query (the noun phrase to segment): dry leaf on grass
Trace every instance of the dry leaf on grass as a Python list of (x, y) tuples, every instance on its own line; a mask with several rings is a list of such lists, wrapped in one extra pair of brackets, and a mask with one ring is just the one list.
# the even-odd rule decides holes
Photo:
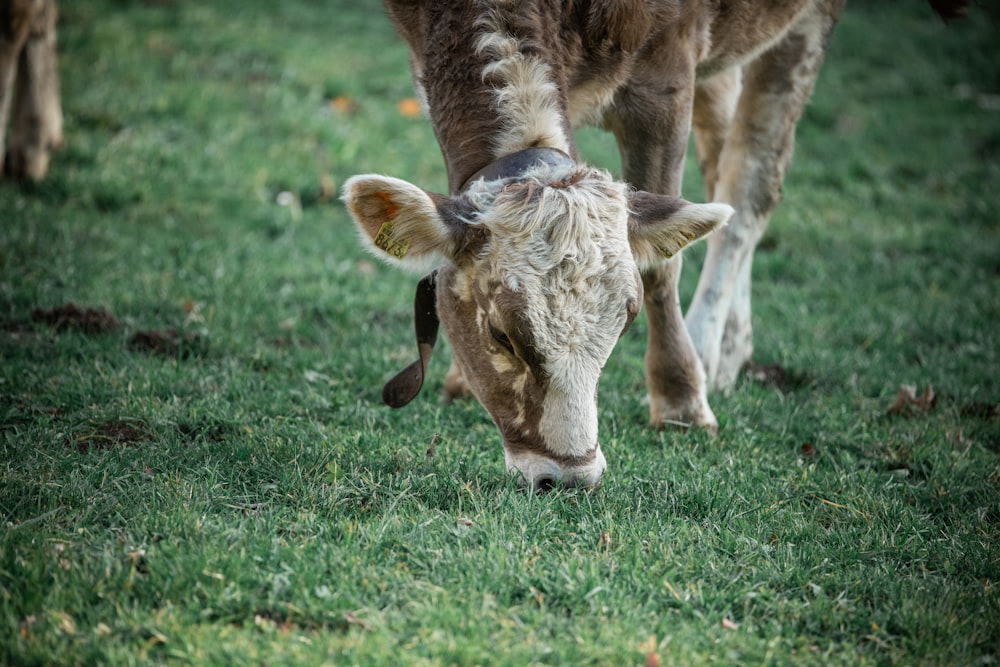
[(328, 173), (321, 174), (319, 179), (320, 189), (320, 199), (325, 201), (334, 199), (337, 195), (336, 180)]
[(407, 117), (418, 117), (423, 113), (419, 102), (416, 98), (405, 98), (398, 101), (397, 108), (400, 114)]
[(644, 654), (646, 667), (660, 667), (660, 660), (658, 654), (656, 653), (657, 643), (655, 635), (649, 637), (649, 639), (640, 643), (639, 650)]
[(348, 114), (358, 111), (359, 107), (358, 103), (353, 99), (345, 95), (341, 95), (330, 100), (329, 105), (331, 110), (337, 113)]
[(605, 550), (610, 550), (612, 546), (612, 539), (609, 531), (604, 531), (600, 534), (599, 543), (600, 547)]
[(357, 626), (364, 630), (370, 629), (370, 625), (351, 612), (345, 612), (344, 618), (348, 624)]
[(887, 410), (887, 414), (901, 415), (927, 413), (936, 406), (937, 396), (934, 392), (932, 386), (928, 385), (918, 396), (916, 385), (900, 385), (896, 398)]

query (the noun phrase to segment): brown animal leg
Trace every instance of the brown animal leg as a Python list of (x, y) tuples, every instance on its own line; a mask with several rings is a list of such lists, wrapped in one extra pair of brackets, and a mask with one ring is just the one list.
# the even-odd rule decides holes
[(51, 149), (61, 147), (63, 140), (63, 121), (59, 90), (56, 38), (57, 9), (54, 0), (36, 0), (33, 4), (30, 32), (20, 54), (14, 95), (10, 145), (7, 155), (7, 165), (10, 173), (39, 181), (47, 173)]
[(740, 68), (732, 68), (696, 84), (692, 125), (699, 165), (704, 181), (708, 200), (714, 200), (716, 186), (718, 179), (719, 159), (735, 113), (736, 107), (742, 87), (742, 74)]
[[(692, 303), (685, 321), (704, 366), (710, 389), (729, 388), (752, 353), (752, 334), (750, 314), (750, 276), (754, 249), (765, 230), (771, 213), (780, 199), (784, 175), (792, 153), (795, 127), (816, 80), (828, 38), (844, 0), (829, 0), (802, 17), (778, 44), (744, 67), (742, 89), (733, 118), (718, 154), (713, 199), (731, 204), (737, 211), (728, 225), (709, 237), (707, 255)], [(717, 146), (719, 139), (696, 125), (700, 145)]]
[[(617, 94), (612, 110), (606, 116), (606, 125), (615, 135), (620, 148), (625, 180), (635, 187), (653, 192), (679, 196), (691, 116), (692, 97), (694, 93), (694, 62), (672, 63), (675, 75), (650, 67), (650, 80), (636, 79)], [(644, 299), (648, 325), (648, 340), (646, 358), (646, 377), (650, 403), (650, 422), (655, 427), (675, 424), (705, 427), (715, 432), (717, 420), (708, 403), (704, 373), (683, 320), (677, 288), (682, 264), (681, 256), (677, 255), (643, 274)]]
[(19, 59), (20, 53), (29, 35), (32, 12), (32, 0), (0, 0), (0, 174), (2, 174), (6, 152), (6, 134), (13, 104)]

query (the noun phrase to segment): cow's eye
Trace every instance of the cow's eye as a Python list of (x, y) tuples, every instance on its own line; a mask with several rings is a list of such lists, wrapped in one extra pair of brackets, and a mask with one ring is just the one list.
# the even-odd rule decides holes
[(512, 344), (507, 334), (492, 324), (492, 322), (488, 322), (488, 326), (489, 332), (493, 339), (500, 345), (512, 353), (514, 352)]

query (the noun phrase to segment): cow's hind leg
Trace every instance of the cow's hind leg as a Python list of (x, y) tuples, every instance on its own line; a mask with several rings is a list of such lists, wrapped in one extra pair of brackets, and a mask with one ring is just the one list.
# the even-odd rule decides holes
[[(710, 389), (729, 388), (752, 353), (752, 333), (750, 317), (750, 277), (754, 250), (765, 230), (771, 213), (780, 200), (784, 175), (792, 154), (795, 127), (816, 80), (829, 35), (843, 0), (815, 4), (810, 12), (800, 18), (779, 43), (743, 68), (742, 89), (723, 140), (708, 136), (704, 124), (695, 123), (700, 155), (704, 146), (717, 145), (714, 169), (713, 199), (734, 205), (736, 213), (728, 225), (709, 237), (707, 254), (693, 301), (687, 313), (686, 324), (703, 363)], [(695, 116), (712, 113), (710, 109), (700, 109)], [(714, 86), (710, 79), (704, 86)]]

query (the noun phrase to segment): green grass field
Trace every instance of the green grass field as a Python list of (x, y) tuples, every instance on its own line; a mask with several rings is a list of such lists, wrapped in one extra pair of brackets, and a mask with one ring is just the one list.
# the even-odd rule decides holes
[[(0, 185), (0, 662), (11, 665), (185, 664), (504, 665), (991, 665), (1000, 660), (1000, 20), (982, 8), (946, 28), (922, 1), (852, 4), (841, 21), (815, 96), (802, 121), (786, 193), (755, 263), (756, 372), (711, 401), (721, 421), (720, 436), (647, 429), (642, 364), (646, 328), (641, 317), (613, 354), (601, 384), (600, 430), (610, 468), (599, 492), (526, 493), (504, 474), (500, 437), (478, 404), (439, 404), (449, 351), (441, 345), (422, 396), (400, 412), (381, 406), (381, 383), (414, 358), (411, 301), (416, 280), (365, 257), (336, 192), (350, 174), (377, 171), (443, 191), (444, 169), (429, 123), (397, 106), (412, 95), (405, 52), (377, 3), (69, 0), (62, 3), (60, 45), (67, 142), (46, 182)], [(586, 130), (580, 144), (590, 162), (618, 169), (612, 138)], [(936, 396), (890, 412), (902, 384)], [(689, 251), (682, 290), (690, 296), (703, 248)], [(692, 163), (685, 195), (697, 201), (702, 192)]]

